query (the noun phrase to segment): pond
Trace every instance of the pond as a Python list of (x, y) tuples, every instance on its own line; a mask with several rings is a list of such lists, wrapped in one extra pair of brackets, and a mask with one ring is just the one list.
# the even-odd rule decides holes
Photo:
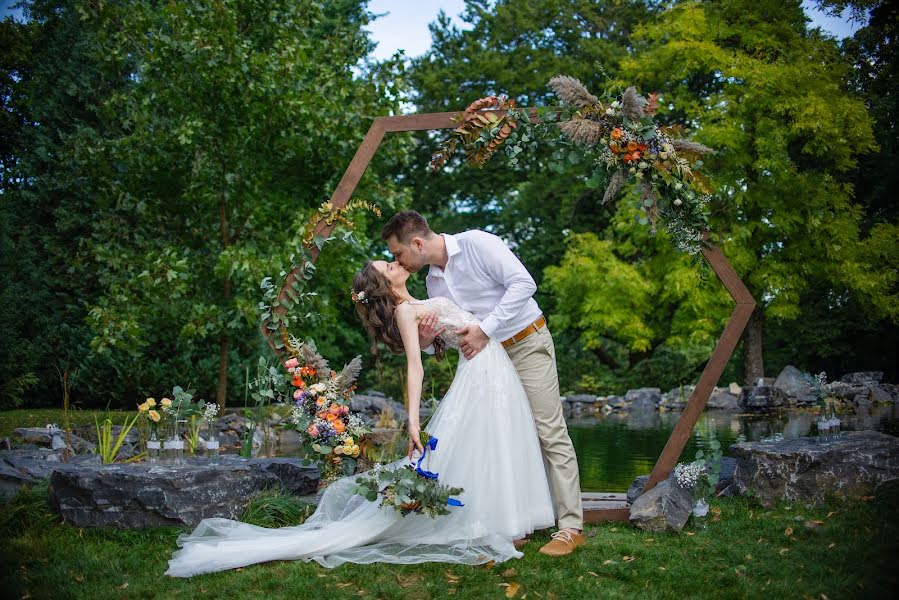
[[(595, 418), (568, 421), (569, 431), (578, 456), (582, 489), (590, 491), (624, 492), (638, 475), (650, 473), (680, 415), (676, 412), (646, 412), (615, 413)], [(683, 463), (692, 461), (698, 449), (707, 447), (712, 440), (718, 440), (726, 456), (730, 445), (743, 441), (755, 441), (779, 435), (788, 438), (816, 435), (816, 411), (794, 410), (768, 415), (757, 415), (717, 410), (703, 412), (680, 459)], [(899, 437), (899, 407), (891, 405), (862, 409), (857, 414), (841, 414), (842, 430), (857, 430), (872, 429)]]

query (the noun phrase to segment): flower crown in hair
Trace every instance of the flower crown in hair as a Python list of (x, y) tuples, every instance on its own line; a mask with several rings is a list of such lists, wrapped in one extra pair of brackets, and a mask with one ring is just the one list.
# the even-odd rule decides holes
[(364, 291), (357, 292), (353, 291), (351, 297), (354, 303), (358, 302), (362, 302), (363, 304), (367, 304), (368, 300)]

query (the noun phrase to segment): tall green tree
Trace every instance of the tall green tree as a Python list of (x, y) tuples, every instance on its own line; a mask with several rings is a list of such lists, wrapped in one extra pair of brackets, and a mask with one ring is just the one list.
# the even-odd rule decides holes
[[(52, 63), (88, 79), (106, 77), (113, 83), (101, 89), (75, 77), (66, 93), (90, 95), (79, 113), (68, 114), (72, 124), (34, 119), (33, 135), (47, 135), (49, 142), (31, 153), (45, 153), (48, 159), (25, 172), (31, 183), (23, 194), (51, 207), (56, 220), (43, 229), (58, 241), (70, 221), (77, 222), (78, 234), (67, 241), (63, 263), (94, 292), (72, 295), (89, 327), (89, 346), (77, 358), (89, 367), (102, 363), (107, 369), (88, 368), (83, 385), (97, 384), (122, 399), (186, 381), (225, 404), (230, 383), (243, 382), (243, 362), (264, 349), (255, 308), (261, 297), (259, 282), (284, 268), (311, 209), (327, 199), (373, 117), (397, 109), (401, 72), (396, 62), (373, 67), (364, 60), (372, 46), (364, 29), (370, 18), (363, 1), (277, 2), (254, 0), (95, 3), (74, 1), (27, 3), (26, 11), (38, 29), (52, 26), (65, 31), (70, 46), (82, 51), (36, 58), (35, 73)], [(342, 261), (334, 257), (336, 277), (321, 283), (323, 313), (335, 317), (334, 298), (359, 260), (358, 251)], [(389, 208), (398, 192), (390, 178), (367, 177), (359, 192)], [(362, 336), (347, 326), (323, 336), (326, 345), (361, 346)], [(390, 143), (370, 168), (375, 173), (402, 160), (401, 140)], [(36, 75), (31, 90), (54, 82)], [(99, 381), (101, 373), (115, 380), (112, 386)], [(35, 111), (53, 106), (36, 103)]]
[(876, 150), (871, 119), (862, 101), (845, 92), (844, 83), (851, 65), (841, 54), (835, 41), (807, 28), (800, 2), (762, 1), (749, 4), (728, 0), (679, 4), (666, 11), (657, 22), (643, 25), (636, 32), (636, 52), (622, 63), (622, 78), (645, 89), (662, 91), (662, 106), (674, 107), (669, 116), (695, 125), (696, 139), (720, 151), (708, 162), (719, 188), (719, 198), (712, 210), (712, 229), (725, 252), (759, 302), (743, 340), (744, 381), (750, 382), (763, 375), (763, 322), (799, 319), (802, 294), (817, 282), (850, 293), (875, 316), (899, 319), (895, 255), (887, 255), (896, 238), (896, 225), (882, 223), (867, 237), (860, 237), (861, 207), (854, 200), (851, 179), (859, 158)]

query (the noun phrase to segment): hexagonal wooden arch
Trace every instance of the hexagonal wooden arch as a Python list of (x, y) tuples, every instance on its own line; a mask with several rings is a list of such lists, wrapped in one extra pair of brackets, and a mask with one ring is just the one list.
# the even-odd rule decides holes
[[(743, 282), (717, 247), (711, 246), (701, 251), (704, 257), (718, 276), (733, 299), (736, 305), (703, 371), (699, 380), (654, 467), (644, 488), (644, 493), (667, 477), (676, 464), (688, 440), (756, 305), (755, 301)], [(343, 207), (349, 200), (385, 135), (392, 132), (452, 129), (458, 126), (452, 121), (457, 112), (446, 112), (379, 117), (375, 119), (329, 201), (336, 207)], [(583, 493), (585, 522), (628, 520), (629, 508), (623, 494), (596, 492)], [(278, 299), (283, 301), (286, 297), (286, 290), (301, 273), (299, 269), (288, 274)], [(322, 222), (316, 227), (315, 234), (327, 237), (335, 227)], [(272, 349), (276, 351), (269, 331), (264, 324), (262, 329)], [(313, 246), (311, 260), (315, 261), (319, 254), (319, 249)], [(529, 109), (532, 120), (537, 121), (536, 109)], [(281, 305), (276, 310), (282, 314), (287, 310)], [(487, 111), (501, 115), (506, 111)]]

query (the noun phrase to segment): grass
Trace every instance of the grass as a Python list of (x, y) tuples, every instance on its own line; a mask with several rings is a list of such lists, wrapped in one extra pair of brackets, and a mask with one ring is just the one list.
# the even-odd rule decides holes
[[(284, 562), (262, 564), (231, 571), (198, 576), (188, 580), (169, 578), (163, 575), (180, 530), (158, 529), (139, 531), (80, 529), (61, 524), (46, 505), (46, 488), (34, 488), (0, 506), (1, 564), (0, 588), (8, 598), (148, 598), (381, 599), (498, 598), (563, 599), (626, 598), (890, 598), (898, 585), (894, 566), (897, 555), (899, 486), (884, 486), (881, 493), (867, 501), (832, 501), (818, 510), (785, 503), (767, 510), (746, 498), (717, 499), (711, 509), (720, 512), (719, 519), (699, 528), (691, 523), (679, 534), (642, 533), (621, 522), (587, 527), (588, 545), (570, 557), (551, 559), (536, 551), (549, 536), (541, 532), (524, 547), (525, 558), (495, 565), (474, 567), (442, 564), (408, 565), (345, 565), (330, 571), (314, 563)], [(245, 517), (258, 522), (296, 522), (304, 508), (295, 500), (265, 495), (258, 498)]]

